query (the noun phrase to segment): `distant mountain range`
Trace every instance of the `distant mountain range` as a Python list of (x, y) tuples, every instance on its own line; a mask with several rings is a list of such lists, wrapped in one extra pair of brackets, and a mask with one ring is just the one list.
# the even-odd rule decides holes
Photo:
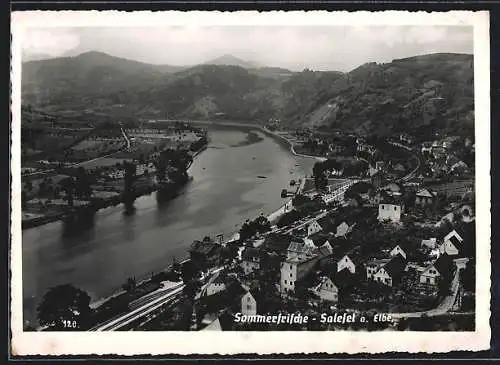
[(367, 63), (348, 73), (303, 71), (295, 72), (283, 68), (266, 67), (228, 55), (191, 67), (149, 64), (116, 57), (100, 52), (87, 52), (76, 56), (25, 62), (22, 71), (22, 96), (24, 104), (52, 112), (65, 111), (105, 113), (110, 115), (149, 118), (157, 117), (215, 119), (223, 117), (232, 120), (252, 122), (264, 122), (271, 118), (279, 118), (288, 126), (313, 126), (325, 129), (338, 129), (383, 134), (403, 130), (419, 129), (464, 132), (473, 128), (473, 56), (465, 54), (433, 54), (402, 59), (383, 64)]
[(218, 65), (233, 66), (237, 66), (248, 69), (253, 69), (263, 67), (255, 62), (245, 61), (233, 56), (229, 54), (226, 54), (222, 56), (211, 60), (204, 63), (204, 64), (209, 65)]

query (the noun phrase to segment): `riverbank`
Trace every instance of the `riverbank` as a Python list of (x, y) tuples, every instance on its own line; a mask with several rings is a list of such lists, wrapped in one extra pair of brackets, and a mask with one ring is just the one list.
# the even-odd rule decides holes
[(306, 158), (310, 158), (315, 159), (319, 161), (323, 161), (327, 159), (325, 158), (316, 156), (297, 153), (294, 146), (293, 141), (278, 133), (274, 131), (268, 129), (258, 124), (246, 123), (223, 122), (219, 121), (205, 121), (196, 120), (192, 121), (182, 121), (180, 122), (195, 124), (207, 125), (222, 126), (238, 128), (245, 128), (256, 129), (260, 131), (281, 143), (285, 143), (288, 147), (290, 151), (294, 156)]
[[(95, 213), (102, 209), (120, 205), (125, 203), (122, 193), (112, 197), (104, 198), (90, 198), (89, 203), (81, 207), (66, 208), (66, 210), (58, 212), (52, 212), (45, 214), (33, 214), (34, 217), (22, 219), (22, 230), (33, 228), (61, 220), (72, 222), (78, 222), (79, 219)], [(160, 185), (153, 183), (150, 184), (146, 183), (136, 187), (134, 200), (142, 196), (148, 195), (160, 189)], [(162, 186), (161, 189), (165, 196), (173, 196), (189, 181), (174, 183), (169, 183), (168, 186)], [(193, 152), (192, 159), (185, 170), (188, 171), (197, 156), (207, 149), (206, 143)], [(96, 159), (76, 164), (75, 166), (95, 161)], [(108, 156), (98, 158), (103, 158)]]

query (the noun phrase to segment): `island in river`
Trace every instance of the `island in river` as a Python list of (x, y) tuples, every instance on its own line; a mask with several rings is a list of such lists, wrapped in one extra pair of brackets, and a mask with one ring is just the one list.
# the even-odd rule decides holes
[[(187, 250), (193, 241), (208, 235), (212, 237), (221, 233), (226, 237), (237, 231), (245, 220), (254, 218), (262, 213), (266, 215), (280, 207), (284, 201), (280, 194), (281, 190), (289, 185), (291, 179), (298, 179), (312, 170), (315, 159), (294, 156), (286, 145), (259, 131), (231, 126), (209, 126), (210, 142), (207, 149), (197, 157), (188, 172), (192, 178), (173, 199), (162, 199), (160, 194), (156, 193), (136, 199), (132, 213), (122, 205), (100, 210), (77, 230), (62, 222), (55, 222), (23, 231), (23, 275), (24, 321), (36, 325), (36, 307), (47, 289), (59, 284), (70, 283), (88, 292), (94, 302), (119, 290), (127, 277), (135, 277), (138, 281), (170, 265), (174, 257), (179, 259), (187, 256)], [(267, 176), (263, 180), (256, 176)]]

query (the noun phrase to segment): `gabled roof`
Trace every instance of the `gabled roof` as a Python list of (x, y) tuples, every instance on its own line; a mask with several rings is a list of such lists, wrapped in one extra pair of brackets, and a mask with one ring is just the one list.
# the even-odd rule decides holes
[(451, 238), (449, 237), (455, 237), (453, 236), (457, 235), (463, 240), (462, 236), (463, 232), (459, 229), (454, 229), (448, 233), (444, 238), (444, 242), (445, 241)]
[(406, 261), (402, 256), (398, 255), (396, 255), (386, 264), (383, 267), (385, 270), (392, 278), (400, 276), (404, 270), (406, 266)]
[(332, 254), (332, 248), (330, 244), (326, 242), (321, 246), (316, 248), (314, 252), (318, 255), (323, 258), (328, 256)]
[(332, 273), (331, 275), (333, 283), (337, 286), (345, 284), (347, 282), (351, 281), (353, 277), (353, 275), (347, 268), (343, 268), (341, 271)]
[(436, 194), (425, 188), (421, 189), (416, 193), (417, 196), (428, 197), (435, 197)]
[(449, 241), (458, 249), (460, 249), (463, 245), (461, 241), (457, 239), (457, 237), (455, 236), (453, 236), (449, 238)]
[(321, 278), (319, 286), (321, 287), (324, 283), (325, 284), (328, 280), (331, 281), (338, 289), (339, 283), (337, 282), (338, 278), (333, 272), (326, 272), (328, 273), (323, 273), (323, 275)]
[(385, 259), (373, 259), (369, 261), (366, 262), (364, 266), (366, 267), (369, 266), (374, 266), (381, 267), (386, 264), (391, 260), (387, 258), (383, 258)]

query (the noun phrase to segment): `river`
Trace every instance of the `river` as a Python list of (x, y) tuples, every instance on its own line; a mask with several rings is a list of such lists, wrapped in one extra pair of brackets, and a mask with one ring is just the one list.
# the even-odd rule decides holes
[(208, 130), (211, 140), (207, 149), (198, 156), (188, 172), (194, 178), (172, 199), (166, 201), (158, 198), (156, 193), (136, 199), (134, 214), (125, 214), (123, 205), (98, 211), (91, 221), (77, 230), (67, 228), (63, 222), (56, 222), (23, 231), (23, 275), (24, 321), (35, 325), (36, 306), (48, 288), (59, 284), (70, 283), (88, 292), (93, 301), (110, 295), (121, 287), (128, 277), (136, 276), (137, 281), (172, 264), (173, 257), (180, 259), (187, 256), (187, 249), (193, 240), (223, 233), (225, 238), (240, 228), (241, 223), (262, 213), (267, 215), (282, 205), (281, 190), (288, 187), (291, 179), (296, 179), (305, 174), (311, 174), (314, 159), (293, 156), (285, 145), (259, 131), (242, 130), (226, 126), (209, 126)]

